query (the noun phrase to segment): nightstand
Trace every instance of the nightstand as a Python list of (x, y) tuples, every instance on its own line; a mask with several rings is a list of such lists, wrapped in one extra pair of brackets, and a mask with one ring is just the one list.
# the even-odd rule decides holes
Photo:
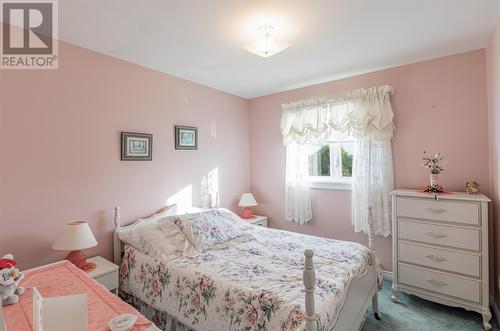
[(243, 220), (251, 224), (258, 226), (268, 227), (268, 218), (265, 216), (253, 215), (256, 217), (254, 218), (248, 219), (240, 218)]
[(107, 260), (100, 256), (96, 256), (87, 260), (88, 262), (92, 262), (96, 264), (96, 268), (87, 274), (91, 277), (111, 291), (113, 291), (118, 295), (118, 287), (119, 281), (118, 276), (119, 266)]

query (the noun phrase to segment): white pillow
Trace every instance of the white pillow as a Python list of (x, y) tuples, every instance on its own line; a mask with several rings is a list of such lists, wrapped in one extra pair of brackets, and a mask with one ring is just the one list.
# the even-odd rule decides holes
[(146, 254), (158, 257), (164, 256), (166, 257), (174, 255), (176, 256), (183, 255), (190, 257), (194, 257), (195, 250), (187, 239), (185, 235), (176, 224), (170, 221), (162, 222), (163, 230), (158, 224), (151, 224), (132, 229), (119, 232), (118, 237), (125, 243), (137, 249)]
[(172, 216), (165, 219), (160, 220), (158, 226), (159, 224), (160, 231), (164, 232), (164, 235), (170, 240), (175, 243), (176, 249), (179, 255), (192, 258), (196, 256), (197, 254), (195, 247), (179, 226), (175, 223), (176, 217)]

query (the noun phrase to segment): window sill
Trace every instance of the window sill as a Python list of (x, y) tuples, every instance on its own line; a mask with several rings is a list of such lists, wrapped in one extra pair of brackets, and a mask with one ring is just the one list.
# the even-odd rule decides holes
[(310, 188), (315, 189), (322, 189), (341, 190), (350, 190), (352, 189), (352, 185), (350, 181), (314, 181), (310, 183)]

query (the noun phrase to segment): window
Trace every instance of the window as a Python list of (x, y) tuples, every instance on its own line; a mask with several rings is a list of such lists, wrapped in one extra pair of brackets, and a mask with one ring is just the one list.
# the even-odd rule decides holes
[(341, 189), (350, 189), (352, 176), (353, 153), (354, 145), (352, 141), (346, 141), (344, 142), (336, 142), (324, 144), (317, 147), (313, 147), (309, 156), (309, 174), (312, 185), (312, 187)]

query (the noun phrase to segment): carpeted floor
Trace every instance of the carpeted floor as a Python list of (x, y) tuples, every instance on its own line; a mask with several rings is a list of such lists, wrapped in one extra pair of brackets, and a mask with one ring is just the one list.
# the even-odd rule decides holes
[[(374, 317), (370, 307), (363, 331), (373, 331), (377, 330), (386, 331), (393, 330), (416, 331), (443, 331), (447, 330), (460, 331), (475, 331), (483, 330), (482, 325), (482, 318), (480, 314), (459, 308), (453, 308), (435, 303), (398, 291), (398, 304), (391, 301), (391, 289), (392, 282), (385, 281), (383, 292), (379, 292), (379, 310), (382, 315), (382, 319), (378, 322)], [(493, 329), (498, 330), (496, 322), (492, 322)]]

